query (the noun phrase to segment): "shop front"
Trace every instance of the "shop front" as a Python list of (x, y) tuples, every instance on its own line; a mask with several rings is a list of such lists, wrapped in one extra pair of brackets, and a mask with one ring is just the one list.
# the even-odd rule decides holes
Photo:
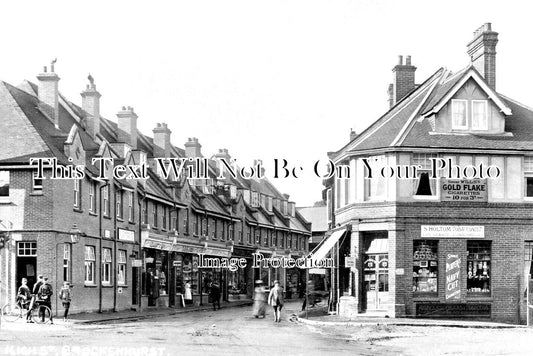
[(228, 301), (243, 300), (251, 299), (252, 298), (254, 283), (254, 277), (252, 265), (253, 261), (252, 253), (256, 250), (252, 248), (234, 247), (233, 249), (232, 258), (244, 258), (246, 261), (246, 266), (243, 268), (238, 268), (236, 271), (227, 271), (228, 279)]
[(142, 298), (141, 302), (143, 306), (154, 307), (171, 307), (174, 301), (169, 299), (170, 291), (170, 285), (169, 281), (174, 278), (170, 266), (172, 246), (172, 242), (163, 240), (160, 236), (156, 236), (151, 234), (145, 234), (141, 236), (143, 265), (141, 279), (142, 277)]
[(231, 249), (227, 247), (217, 246), (209, 246), (205, 247), (205, 244), (199, 244), (178, 242), (171, 247), (174, 254), (174, 258), (172, 264), (175, 276), (176, 308), (185, 308), (192, 305), (206, 305), (208, 301), (209, 290), (212, 283), (216, 283), (219, 287), (221, 291), (222, 300), (227, 300), (229, 287), (228, 280), (228, 270), (218, 267), (204, 267), (199, 258), (216, 259), (231, 257)]

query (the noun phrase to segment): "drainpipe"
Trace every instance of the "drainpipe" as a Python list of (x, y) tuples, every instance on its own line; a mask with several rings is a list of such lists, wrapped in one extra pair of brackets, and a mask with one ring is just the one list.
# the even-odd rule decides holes
[(109, 187), (109, 181), (106, 180), (104, 184), (99, 187), (100, 198), (99, 205), (99, 238), (100, 262), (100, 266), (98, 269), (100, 275), (99, 278), (99, 308), (97, 312), (102, 313), (103, 292), (102, 283), (102, 270), (101, 272), (102, 266), (102, 260), (101, 262), (103, 250), (102, 243), (102, 222), (103, 216), (102, 201), (103, 203), (102, 195), (102, 191), (104, 187)]
[[(114, 197), (114, 214), (113, 225), (114, 239), (113, 246), (114, 244), (113, 253), (113, 280), (114, 284), (113, 291), (113, 312), (117, 311), (117, 273), (117, 241), (118, 237), (117, 224), (117, 213), (116, 209), (117, 197), (117, 193), (115, 190)], [(121, 203), (121, 208), (123, 211), (123, 206)]]
[(141, 271), (138, 270), (137, 277), (138, 281), (137, 285), (138, 291), (138, 295), (137, 302), (138, 300), (139, 311), (143, 310), (142, 309), (141, 300), (142, 302), (142, 269), (144, 265), (144, 259), (142, 251), (141, 233), (142, 229), (142, 207), (145, 197), (140, 198), (140, 194), (138, 194), (138, 200), (137, 198), (139, 209), (138, 229), (139, 243), (139, 254), (136, 258), (142, 258), (143, 262), (143, 266), (141, 266)]

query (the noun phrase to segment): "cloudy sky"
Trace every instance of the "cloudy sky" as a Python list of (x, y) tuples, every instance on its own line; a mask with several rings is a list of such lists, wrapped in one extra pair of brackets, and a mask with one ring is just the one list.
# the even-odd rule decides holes
[(101, 110), (104, 117), (115, 120), (117, 111), (124, 105), (133, 106), (138, 114), (140, 131), (150, 135), (157, 122), (167, 122), (172, 131), (172, 143), (182, 147), (188, 137), (199, 137), (204, 155), (210, 156), (220, 148), (226, 149), (243, 166), (258, 158), (263, 160), (270, 174), (274, 158), (285, 158), (290, 164), (304, 167), (298, 179), (277, 179), (273, 182), (302, 207), (321, 199), (321, 180), (312, 173), (313, 163), (347, 143), (351, 127), (359, 133), (388, 109), (386, 90), (392, 78), (391, 69), (396, 64), (398, 55), (411, 55), (413, 64), (417, 66), (416, 81), (421, 82), (441, 66), (456, 71), (468, 64), (466, 45), (475, 29), (486, 22), (492, 22), (494, 30), (500, 33), (497, 62), (497, 90), (533, 107), (532, 47), (530, 43), (533, 33), (531, 22), (532, 7), (528, 2), (478, 1), (312, 1), (252, 1), (99, 1), (12, 1), (2, 4), (0, 79), (16, 85), (24, 79), (35, 81), (35, 76), (57, 56), (56, 72), (61, 76), (60, 91), (72, 101), (81, 104), (80, 93), (85, 86), (90, 71), (102, 96)]

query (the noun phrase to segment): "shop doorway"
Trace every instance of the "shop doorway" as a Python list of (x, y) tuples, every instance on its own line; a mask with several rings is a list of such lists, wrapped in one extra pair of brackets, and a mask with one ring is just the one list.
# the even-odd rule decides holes
[(32, 290), (37, 278), (37, 255), (36, 248), (37, 250), (36, 242), (18, 242), (17, 245), (16, 272), (16, 282), (17, 290), (21, 283), (22, 278), (27, 278), (28, 282), (28, 287)]
[(389, 287), (389, 270), (388, 247), (388, 240), (386, 237), (386, 232), (374, 233), (365, 236), (364, 242), (363, 269), (364, 276), (363, 281), (363, 291), (362, 296), (363, 302), (362, 309), (365, 311), (382, 311), (387, 310), (390, 304)]
[(389, 303), (388, 272), (388, 254), (365, 254), (364, 261), (364, 287), (366, 298), (366, 310), (379, 310), (386, 309), (386, 307)]

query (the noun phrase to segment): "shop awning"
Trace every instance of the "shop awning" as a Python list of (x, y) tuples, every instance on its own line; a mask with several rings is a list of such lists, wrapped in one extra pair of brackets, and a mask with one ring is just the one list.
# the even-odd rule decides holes
[(319, 261), (326, 257), (326, 256), (339, 240), (346, 232), (346, 229), (342, 229), (334, 232), (312, 251), (309, 258), (314, 261)]

